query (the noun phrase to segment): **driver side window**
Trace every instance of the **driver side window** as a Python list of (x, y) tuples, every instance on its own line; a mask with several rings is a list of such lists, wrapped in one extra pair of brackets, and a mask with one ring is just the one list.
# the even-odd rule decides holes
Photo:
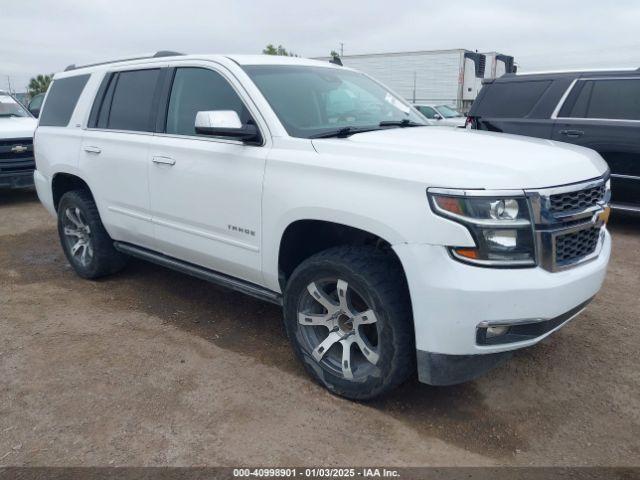
[(231, 110), (237, 113), (244, 125), (250, 118), (250, 114), (240, 98), (224, 77), (218, 73), (209, 69), (194, 67), (182, 67), (176, 69), (171, 91), (167, 115), (166, 133), (193, 136), (198, 135), (195, 130), (195, 120), (197, 112), (202, 111), (225, 110)]

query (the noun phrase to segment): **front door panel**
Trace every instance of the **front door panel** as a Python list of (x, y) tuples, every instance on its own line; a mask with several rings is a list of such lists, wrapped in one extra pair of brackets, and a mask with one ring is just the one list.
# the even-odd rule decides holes
[(150, 195), (158, 249), (165, 254), (218, 271), (258, 283), (262, 281), (260, 270), (261, 206), (262, 186), (266, 154), (266, 148), (244, 145), (234, 142), (160, 135), (155, 137), (150, 153)]

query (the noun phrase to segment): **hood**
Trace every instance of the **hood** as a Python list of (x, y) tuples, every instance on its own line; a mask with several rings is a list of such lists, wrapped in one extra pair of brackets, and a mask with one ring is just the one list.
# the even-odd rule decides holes
[(37, 124), (37, 119), (30, 117), (0, 117), (0, 140), (5, 139), (32, 138)]
[(325, 161), (339, 169), (357, 170), (363, 173), (421, 182), (427, 187), (506, 189), (539, 188), (573, 183), (601, 176), (609, 168), (601, 156), (593, 150), (564, 143), (521, 136), (448, 127), (416, 127), (387, 129), (358, 134), (342, 139), (315, 139), (311, 142), (318, 153), (330, 155)]

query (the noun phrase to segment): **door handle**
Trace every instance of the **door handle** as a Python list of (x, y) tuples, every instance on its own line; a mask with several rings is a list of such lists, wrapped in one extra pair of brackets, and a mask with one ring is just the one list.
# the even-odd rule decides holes
[(88, 153), (99, 154), (101, 153), (101, 149), (99, 147), (93, 146), (84, 146), (84, 151)]
[(560, 134), (564, 135), (571, 138), (578, 138), (585, 134), (583, 133), (585, 132), (578, 130), (560, 130)]
[(152, 156), (152, 161), (157, 164), (160, 164), (172, 166), (176, 163), (174, 159), (169, 157), (163, 156)]

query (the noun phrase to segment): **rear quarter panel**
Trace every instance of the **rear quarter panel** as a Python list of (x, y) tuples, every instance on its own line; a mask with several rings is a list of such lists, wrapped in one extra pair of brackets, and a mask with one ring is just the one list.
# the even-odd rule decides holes
[[(102, 75), (94, 73), (90, 77), (81, 94), (67, 126), (63, 127), (43, 126), (38, 125), (34, 135), (34, 151), (37, 171), (48, 185), (50, 190), (53, 177), (59, 173), (65, 173), (75, 175), (87, 181), (79, 169), (79, 154), (86, 121), (96, 91), (101, 80)], [(42, 108), (46, 110), (46, 95)], [(56, 75), (55, 80), (66, 75)]]

